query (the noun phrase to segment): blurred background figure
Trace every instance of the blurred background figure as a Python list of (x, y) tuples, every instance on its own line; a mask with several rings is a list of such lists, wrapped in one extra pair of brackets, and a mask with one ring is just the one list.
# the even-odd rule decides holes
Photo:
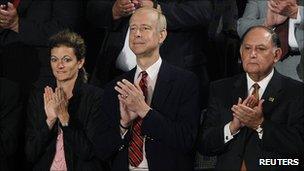
[(212, 3), (214, 7), (214, 11), (212, 15), (212, 20), (209, 27), (208, 32), (209, 39), (208, 40), (208, 49), (206, 52), (208, 56), (208, 69), (211, 82), (212, 81), (222, 78), (231, 76), (241, 72), (241, 68), (239, 64), (240, 55), (239, 54), (239, 37), (237, 34), (237, 21), (243, 10), (242, 9), (246, 1), (239, 2), (235, 0), (213, 0)]
[(20, 134), (22, 130), (20, 126), (21, 120), (21, 104), (19, 90), (18, 86), (14, 83), (4, 78), (0, 78), (0, 157), (0, 171), (10, 171), (17, 170), (15, 160), (16, 162), (16, 156), (17, 147), (20, 146), (20, 138), (21, 134)]
[(96, 125), (93, 124), (93, 120), (100, 114), (101, 100), (102, 93), (100, 89), (86, 84), (87, 78), (86, 73), (83, 67), (85, 60), (85, 45), (83, 40), (78, 34), (68, 31), (62, 31), (50, 38), (50, 61), (52, 70), (55, 80), (35, 89), (29, 100), (26, 139), (26, 152), (28, 160), (34, 164), (34, 170), (104, 170), (105, 165), (95, 157), (93, 152), (91, 138), (94, 134)]
[(37, 0), (13, 0), (5, 5), (1, 5), (0, 16), (0, 74), (8, 79), (16, 82), (22, 84), (22, 92), (25, 98), (28, 93), (31, 85), (31, 84), (38, 80), (46, 80), (51, 78), (51, 71), (49, 63), (49, 55), (47, 49), (47, 43), (50, 36), (63, 29), (68, 28), (75, 30), (81, 25), (82, 7), (81, 0), (45, 0), (41, 1)]

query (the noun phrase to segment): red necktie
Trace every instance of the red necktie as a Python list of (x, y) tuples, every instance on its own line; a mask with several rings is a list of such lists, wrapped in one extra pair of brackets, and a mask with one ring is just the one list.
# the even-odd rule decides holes
[(12, 2), (15, 8), (17, 8), (20, 2), (20, 0), (12, 0)]
[(288, 39), (288, 32), (289, 20), (288, 18), (285, 22), (279, 25), (275, 28), (275, 31), (278, 35), (280, 39), (281, 44), (282, 54), (281, 60), (285, 59), (288, 55), (289, 48)]
[[(131, 166), (136, 167), (142, 162), (143, 158), (143, 138), (141, 135), (141, 129), (142, 119), (139, 117), (134, 121), (132, 129), (132, 134), (130, 142), (129, 151), (129, 161), (131, 165)], [(142, 77), (139, 83), (139, 85), (141, 88), (145, 97), (145, 101), (147, 101), (147, 77), (148, 75), (146, 71), (142, 71), (141, 73)]]

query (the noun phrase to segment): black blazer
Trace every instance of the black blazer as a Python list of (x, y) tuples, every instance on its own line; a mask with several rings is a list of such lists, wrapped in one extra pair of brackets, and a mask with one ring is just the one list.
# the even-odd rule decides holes
[[(198, 83), (197, 79), (192, 73), (175, 67), (163, 61), (160, 69), (155, 87), (151, 104), (152, 108), (143, 120), (142, 129), (142, 135), (146, 138), (145, 147), (149, 170), (170, 170), (178, 171), (193, 170), (194, 158), (194, 152), (193, 147), (196, 137), (200, 117)], [(105, 88), (102, 107), (103, 111), (103, 115), (96, 122), (100, 123), (94, 139), (94, 143), (96, 152), (99, 157), (104, 160), (110, 160), (111, 164), (111, 169), (119, 171), (128, 170), (129, 165), (128, 160), (128, 149), (130, 137), (130, 131), (128, 131), (124, 139), (121, 138), (119, 124), (120, 118), (119, 105), (116, 91), (113, 89), (117, 81), (114, 81)], [(127, 79), (132, 82), (134, 81), (134, 76), (136, 68), (133, 69), (115, 80)]]
[(52, 74), (49, 62), (50, 61), (48, 49), (48, 40), (50, 36), (61, 30), (68, 28), (74, 30), (79, 27), (83, 10), (81, 0), (21, 0), (17, 10), (19, 17), (19, 32), (18, 34), (8, 29), (0, 29), (0, 75), (5, 77), (22, 85), (20, 86), (22, 93), (28, 93), (32, 83), (34, 83), (40, 75), (40, 79), (51, 78)]
[(265, 119), (263, 125), (263, 133), (262, 140), (259, 139), (256, 131), (244, 126), (236, 136), (231, 140), (225, 144), (224, 141), (224, 125), (231, 121), (233, 117), (231, 109), (232, 105), (237, 104), (238, 97), (245, 99), (247, 96), (247, 82), (245, 74), (222, 80), (212, 83), (210, 89), (210, 101), (208, 111), (204, 119), (202, 133), (200, 140), (199, 148), (202, 153), (206, 155), (216, 155), (218, 159), (216, 167), (217, 170), (239, 170), (244, 159), (248, 170), (302, 170), (296, 166), (265, 166), (259, 166), (259, 159), (300, 159), (299, 163), (303, 165), (304, 143), (304, 110), (303, 106), (304, 102), (304, 84), (281, 75), (275, 71), (273, 76), (268, 85), (262, 97), (265, 100), (263, 104), (263, 113)]
[(103, 163), (94, 156), (91, 138), (94, 134), (95, 129), (97, 125), (93, 122), (101, 113), (101, 109), (102, 91), (98, 88), (81, 82), (78, 78), (73, 90), (73, 96), (69, 101), (68, 111), (70, 115), (69, 126), (63, 128), (58, 120), (50, 131), (46, 122), (46, 115), (44, 109), (43, 97), (44, 89), (39, 87), (34, 91), (29, 100), (28, 111), (26, 135), (26, 144), (25, 149), (28, 161), (34, 164), (34, 170), (50, 170), (51, 165), (55, 156), (57, 135), (59, 126), (63, 130), (64, 142), (64, 149), (67, 168), (70, 171), (78, 170), (95, 171), (104, 170)]
[(0, 157), (0, 171), (14, 170), (13, 165), (14, 167), (14, 160), (13, 156), (17, 149), (20, 136), (21, 129), (20, 128), (21, 116), (20, 109), (21, 111), (21, 106), (19, 93), (19, 89), (17, 85), (3, 78), (0, 78)]
[[(206, 46), (207, 31), (203, 29), (207, 28), (212, 14), (212, 7), (210, 1), (184, 0), (162, 0), (158, 1), (167, 20), (167, 25), (168, 35), (164, 43), (160, 49), (160, 55), (169, 63), (191, 71), (195, 73), (199, 77), (200, 83), (205, 87), (208, 83), (208, 75), (206, 69), (206, 55), (204, 54)], [(106, 35), (96, 63), (96, 66), (90, 82), (95, 85), (103, 87), (117, 76), (121, 75), (122, 71), (118, 70), (115, 66), (116, 59), (123, 48), (128, 26), (129, 26), (129, 17), (125, 17), (114, 21), (112, 18), (112, 8), (115, 1), (113, 0), (90, 0), (88, 3), (87, 12), (88, 20), (95, 26), (99, 28), (106, 29)]]

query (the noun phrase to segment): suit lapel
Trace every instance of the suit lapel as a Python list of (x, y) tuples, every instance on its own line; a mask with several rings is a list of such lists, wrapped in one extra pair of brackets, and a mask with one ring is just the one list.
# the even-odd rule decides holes
[[(243, 100), (245, 100), (248, 95), (247, 85), (247, 81), (246, 74), (242, 74), (241, 76), (237, 77), (237, 79), (234, 84), (232, 92), (232, 105), (237, 104), (239, 96)], [(246, 145), (248, 142), (252, 132), (248, 127), (243, 127), (237, 135), (239, 141), (238, 141), (240, 148), (240, 154), (241, 154), (245, 155), (246, 147)], [(232, 114), (231, 116), (231, 120), (233, 118)]]
[(273, 76), (267, 86), (264, 93), (263, 92), (262, 99), (266, 100), (263, 103), (263, 110), (264, 116), (269, 117), (271, 116), (268, 116), (271, 110), (276, 106), (278, 99), (279, 94), (282, 89), (282, 79), (279, 74), (275, 71)]
[[(123, 75), (121, 75), (123, 76), (118, 78), (121, 78), (115, 81), (122, 81), (120, 80), (125, 79), (132, 83), (134, 82), (134, 77), (136, 69), (136, 67), (134, 68), (130, 71), (126, 73)], [(116, 111), (114, 112), (119, 114), (116, 116), (120, 116), (119, 103), (119, 101), (117, 97), (118, 93), (117, 91), (116, 93), (116, 90), (115, 91), (113, 86), (113, 91), (115, 92), (115, 94), (114, 92), (115, 96), (114, 101), (116, 105), (113, 110)], [(116, 82), (115, 84), (114, 86), (116, 86)], [(121, 118), (116, 118), (119, 119)]]
[(32, 0), (20, 0), (20, 3), (17, 9), (18, 10), (18, 14), (21, 15), (25, 12), (23, 11), (27, 11), (26, 10), (32, 2)]
[(243, 74), (238, 78), (237, 77), (236, 83), (235, 81), (232, 93), (232, 102), (233, 104), (237, 104), (238, 100), (239, 97), (243, 99), (241, 100), (245, 100), (245, 97), (246, 99), (248, 93), (247, 92), (247, 83), (246, 76), (247, 75)]
[(153, 95), (152, 100), (151, 106), (153, 107), (160, 108), (165, 101), (171, 90), (172, 84), (171, 85), (172, 78), (169, 70), (167, 64), (163, 61), (160, 68)]
[[(129, 82), (134, 83), (134, 78), (136, 70), (136, 67), (134, 67), (131, 71), (127, 72), (125, 76), (123, 77), (129, 81)], [(119, 81), (121, 81), (120, 79)]]

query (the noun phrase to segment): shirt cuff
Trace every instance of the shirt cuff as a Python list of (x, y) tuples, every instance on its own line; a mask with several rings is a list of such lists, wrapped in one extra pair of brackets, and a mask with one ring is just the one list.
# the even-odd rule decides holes
[(259, 139), (262, 139), (263, 133), (264, 132), (259, 132), (258, 135)]
[(224, 143), (226, 143), (230, 141), (232, 138), (233, 140), (234, 135), (238, 134), (240, 132), (238, 131), (234, 134), (232, 135), (229, 128), (231, 122), (230, 122), (228, 123), (224, 126)]

